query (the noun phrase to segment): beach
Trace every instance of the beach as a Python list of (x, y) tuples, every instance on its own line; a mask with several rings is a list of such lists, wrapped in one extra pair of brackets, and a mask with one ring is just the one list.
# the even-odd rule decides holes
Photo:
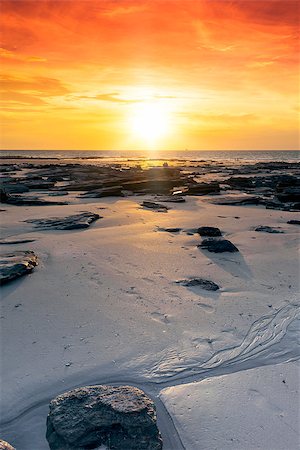
[[(45, 450), (49, 448), (45, 436), (49, 400), (75, 387), (98, 384), (129, 385), (140, 387), (154, 400), (165, 450), (257, 450), (296, 450), (299, 445), (299, 271), (299, 204), (297, 200), (300, 173), (299, 162), (238, 162), (174, 160), (144, 161), (113, 161), (18, 159), (1, 159), (3, 169), (2, 185), (7, 195), (1, 205), (1, 253), (30, 250), (38, 257), (38, 264), (31, 273), (4, 284), (1, 296), (1, 437), (20, 450)], [(73, 217), (85, 211), (99, 217), (85, 228), (60, 229), (48, 223), (51, 218)], [(209, 242), (225, 240), (233, 244), (237, 251), (209, 251), (203, 244), (206, 237), (199, 234), (198, 227), (214, 227), (220, 229), (221, 237), (208, 237)], [(217, 284), (217, 290), (208, 289), (202, 280)], [(28, 190), (16, 190), (23, 182)]]

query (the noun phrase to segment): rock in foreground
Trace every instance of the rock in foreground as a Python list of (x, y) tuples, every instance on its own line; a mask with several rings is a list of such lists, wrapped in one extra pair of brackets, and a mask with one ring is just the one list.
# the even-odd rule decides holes
[(58, 218), (54, 217), (45, 219), (34, 219), (26, 220), (25, 222), (31, 223), (35, 224), (36, 228), (43, 229), (69, 230), (85, 228), (89, 227), (91, 223), (100, 218), (99, 214), (88, 212), (84, 212), (79, 214), (69, 216), (62, 218)]
[(9, 443), (5, 441), (0, 439), (0, 450), (14, 450), (16, 449), (9, 444)]
[(198, 247), (209, 251), (209, 252), (216, 253), (221, 253), (228, 252), (232, 253), (235, 252), (239, 252), (238, 248), (232, 243), (228, 240), (220, 239), (207, 238), (209, 239), (204, 239), (201, 244), (198, 245)]
[(15, 447), (14, 447), (7, 442), (6, 441), (2, 441), (2, 439), (0, 439), (0, 450), (16, 450)]
[(122, 386), (116, 387), (99, 385), (79, 388), (60, 395), (50, 402), (50, 410), (47, 420), (47, 431), (46, 436), (51, 450), (82, 450), (95, 448), (105, 445), (109, 448), (117, 450), (157, 450), (162, 449), (162, 441), (156, 423), (156, 415), (154, 403), (139, 389), (129, 386)]
[(199, 228), (198, 227), (197, 233), (201, 236), (213, 237), (217, 237), (222, 236), (222, 234), (219, 228), (208, 226), (203, 226)]
[(37, 256), (31, 251), (14, 251), (16, 252), (7, 253), (0, 255), (0, 286), (15, 279), (31, 272), (38, 263)]
[(205, 290), (210, 291), (214, 291), (219, 290), (219, 286), (215, 283), (209, 280), (207, 280), (200, 278), (192, 278), (190, 279), (181, 280), (177, 281), (177, 283), (183, 286), (190, 287), (199, 287)]

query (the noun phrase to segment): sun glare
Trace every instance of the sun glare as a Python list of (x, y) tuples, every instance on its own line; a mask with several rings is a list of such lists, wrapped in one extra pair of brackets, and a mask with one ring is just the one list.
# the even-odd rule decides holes
[(169, 110), (166, 105), (159, 102), (148, 102), (146, 103), (140, 103), (135, 105), (130, 120), (131, 129), (134, 136), (140, 138), (146, 145), (154, 145), (169, 132), (170, 126), (170, 115)]

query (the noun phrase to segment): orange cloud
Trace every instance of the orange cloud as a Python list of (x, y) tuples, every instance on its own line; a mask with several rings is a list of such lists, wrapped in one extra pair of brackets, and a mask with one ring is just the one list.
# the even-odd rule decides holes
[[(168, 102), (174, 118), (173, 138), (161, 144), (164, 148), (172, 148), (180, 142), (183, 147), (206, 147), (201, 137), (205, 132), (205, 126), (211, 129), (214, 114), (221, 130), (226, 128), (229, 120), (233, 124), (237, 135), (247, 132), (254, 148), (273, 146), (272, 131), (283, 149), (286, 145), (286, 136), (296, 136), (295, 104), (299, 99), (299, 34), (299, 3), (293, 0), (199, 0), (195, 1), (169, 0), (71, 0), (1, 0), (1, 51), (3, 75), (2, 80), (2, 100), (8, 106), (16, 102), (24, 106), (24, 115), (29, 104), (38, 105), (48, 110), (47, 121), (39, 118), (39, 124), (51, 148), (61, 147), (61, 143), (55, 141), (49, 125), (49, 114), (58, 127), (67, 120), (77, 124), (74, 131), (78, 138), (76, 146), (85, 147), (85, 139), (94, 139), (94, 148), (109, 148), (135, 145), (126, 133), (126, 117), (139, 102), (153, 100)], [(211, 136), (209, 145), (218, 148), (222, 138)], [(4, 146), (12, 147), (17, 144), (7, 135)], [(18, 129), (18, 116), (11, 114), (11, 123)], [(96, 128), (94, 118), (101, 113), (101, 127)], [(246, 126), (247, 118), (256, 117), (251, 126)], [(119, 136), (119, 143), (109, 137), (114, 133)], [(198, 124), (198, 133), (195, 127), (191, 138), (191, 124)], [(31, 147), (35, 147), (34, 134), (28, 129), (32, 136)], [(65, 137), (64, 141), (67, 148), (72, 146)], [(285, 123), (281, 139), (278, 132)], [(296, 138), (292, 147), (299, 146)], [(66, 117), (67, 107), (72, 108)]]

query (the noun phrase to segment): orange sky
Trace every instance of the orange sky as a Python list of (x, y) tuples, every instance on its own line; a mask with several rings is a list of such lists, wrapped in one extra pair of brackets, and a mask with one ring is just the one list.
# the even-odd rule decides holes
[(299, 8), (294, 0), (28, 0), (1, 0), (1, 149), (140, 149), (150, 147), (165, 149), (299, 149), (298, 121), (299, 101), (299, 38), (297, 34), (299, 23)]

